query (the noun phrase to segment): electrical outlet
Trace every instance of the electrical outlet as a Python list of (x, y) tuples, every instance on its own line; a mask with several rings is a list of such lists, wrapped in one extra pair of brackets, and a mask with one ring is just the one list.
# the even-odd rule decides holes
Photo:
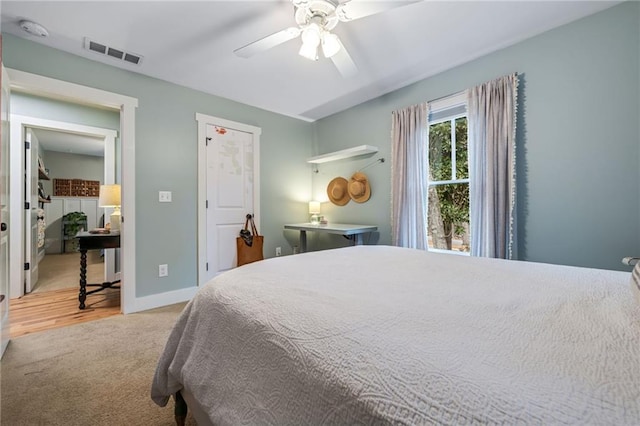
[(159, 266), (159, 277), (164, 277), (168, 276), (168, 265), (166, 264), (162, 264), (160, 265)]
[(276, 247), (275, 251), (275, 255), (277, 256), (281, 256), (281, 247)]
[(159, 202), (171, 202), (172, 200), (172, 195), (171, 191), (159, 191)]

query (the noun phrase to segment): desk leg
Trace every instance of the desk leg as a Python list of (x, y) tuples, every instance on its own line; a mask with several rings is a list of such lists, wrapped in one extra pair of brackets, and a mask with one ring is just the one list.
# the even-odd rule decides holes
[(87, 263), (87, 250), (82, 250), (81, 248), (80, 253), (80, 281), (79, 300), (80, 304), (79, 305), (79, 309), (85, 309), (86, 291), (86, 287), (87, 281), (86, 283)]
[(301, 230), (300, 233), (300, 252), (303, 253), (307, 251), (307, 239), (306, 232), (305, 230)]

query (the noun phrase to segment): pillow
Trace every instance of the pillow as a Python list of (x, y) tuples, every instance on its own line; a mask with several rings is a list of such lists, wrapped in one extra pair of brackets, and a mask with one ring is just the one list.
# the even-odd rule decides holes
[(637, 300), (640, 304), (640, 261), (638, 261), (635, 266), (632, 272), (631, 281), (632, 292), (634, 293)]

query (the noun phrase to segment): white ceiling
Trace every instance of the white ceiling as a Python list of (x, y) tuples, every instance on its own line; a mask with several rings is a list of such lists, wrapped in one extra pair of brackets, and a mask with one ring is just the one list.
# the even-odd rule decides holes
[(32, 129), (36, 136), (40, 145), (40, 148), (46, 151), (52, 151), (72, 154), (98, 156), (103, 157), (105, 145), (103, 137), (95, 137), (54, 130), (44, 129)]
[[(236, 57), (234, 50), (260, 38), (294, 25), (293, 6), (289, 0), (180, 2), (176, 1), (3, 1), (1, 5), (2, 31), (97, 61), (275, 112), (311, 121), (322, 118), (558, 26), (613, 6), (620, 1), (421, 1), (417, 2), (395, 1), (401, 6), (382, 13), (350, 22), (340, 22), (333, 32), (340, 37), (360, 70), (355, 77), (343, 79), (329, 59), (322, 58), (315, 63), (297, 55), (301, 40), (295, 39), (248, 59)], [(136, 66), (82, 49), (84, 36), (106, 45), (144, 56), (142, 63)], [(26, 17), (48, 28), (49, 38), (39, 38), (23, 32), (17, 23)]]

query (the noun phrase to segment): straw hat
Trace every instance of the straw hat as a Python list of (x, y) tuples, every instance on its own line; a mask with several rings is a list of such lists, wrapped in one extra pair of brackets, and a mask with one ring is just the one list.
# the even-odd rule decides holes
[(347, 189), (348, 183), (346, 179), (342, 177), (337, 177), (330, 181), (327, 187), (327, 194), (331, 202), (339, 206), (343, 206), (347, 204), (350, 200), (349, 195)]
[(367, 201), (370, 197), (371, 191), (367, 176), (363, 173), (357, 171), (351, 178), (348, 184), (348, 191), (350, 198), (354, 201), (359, 203), (363, 203)]

